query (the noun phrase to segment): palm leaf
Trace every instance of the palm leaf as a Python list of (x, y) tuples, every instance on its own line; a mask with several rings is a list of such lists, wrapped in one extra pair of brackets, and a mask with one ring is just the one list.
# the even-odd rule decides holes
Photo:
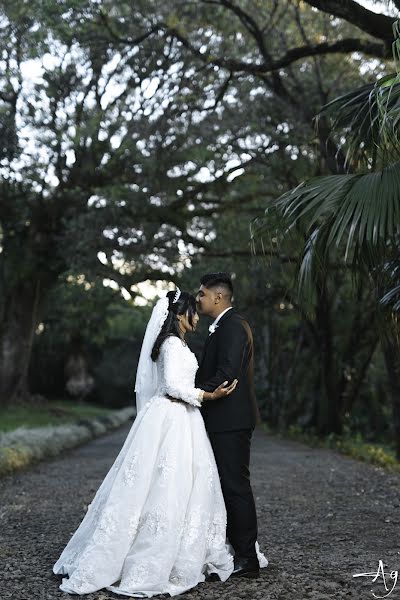
[(393, 299), (398, 298), (394, 304), (393, 305), (393, 309), (397, 311), (400, 309), (400, 283), (386, 293), (381, 300), (381, 304), (386, 305), (390, 304), (393, 300)]
[[(316, 257), (320, 258), (320, 266), (326, 266), (333, 251), (339, 254), (343, 246), (343, 261), (352, 260), (352, 265), (360, 272), (368, 271), (380, 277), (379, 265), (383, 264), (387, 253), (393, 250), (400, 226), (400, 70), (379, 79), (376, 83), (363, 86), (334, 100), (322, 108), (317, 120), (322, 116), (332, 118), (332, 135), (338, 133), (345, 138), (347, 147), (346, 160), (353, 170), (363, 163), (367, 167), (363, 172), (314, 178), (279, 197), (272, 205), (284, 220), (286, 233), (299, 224), (306, 230), (306, 240), (300, 265), (298, 280), (300, 289), (310, 289), (310, 283), (317, 273)], [(400, 58), (400, 25), (398, 21), (394, 26), (394, 36), (393, 53), (396, 60)], [(259, 219), (253, 235), (257, 237), (267, 234), (267, 221)]]
[(311, 300), (313, 293), (313, 283), (315, 271), (315, 261), (318, 255), (315, 249), (320, 231), (317, 227), (310, 235), (305, 245), (303, 255), (300, 266), (298, 276), (298, 287), (300, 294), (301, 294)]
[(360, 162), (372, 163), (375, 167), (378, 158), (383, 164), (397, 161), (400, 157), (400, 141), (398, 132), (400, 120), (400, 21), (396, 21), (393, 25), (393, 31), (394, 41), (392, 45), (393, 55), (397, 71), (381, 78), (374, 83), (365, 85), (333, 100), (323, 107), (316, 119), (317, 127), (321, 115), (332, 119), (331, 135), (337, 132), (345, 136), (347, 149), (346, 156), (347, 163), (354, 163), (353, 168)]
[[(394, 240), (400, 231), (400, 161), (374, 173), (335, 175), (315, 178), (280, 196), (272, 205), (281, 216), (287, 231), (299, 224), (305, 229), (306, 241), (299, 273), (299, 285), (304, 288), (312, 271), (313, 265), (312, 255), (317, 251), (321, 264), (326, 263), (327, 258), (331, 252), (339, 252), (343, 246), (343, 257), (345, 262), (351, 259), (353, 264), (371, 269), (373, 265), (381, 261), (389, 240)], [(257, 228), (252, 235), (256, 237), (268, 234), (268, 223), (259, 218)]]
[(338, 133), (345, 138), (347, 164), (353, 168), (359, 163), (375, 163), (378, 153), (382, 162), (394, 161), (400, 159), (400, 141), (398, 132), (400, 120), (400, 74), (395, 73), (383, 77), (375, 83), (365, 85), (333, 100), (323, 107), (316, 119), (317, 128), (322, 115), (332, 120), (331, 135)]
[(395, 247), (397, 251), (395, 257), (385, 263), (383, 269), (386, 279), (385, 283), (387, 291), (380, 301), (381, 304), (385, 306), (391, 306), (392, 310), (396, 311), (400, 311), (400, 262), (399, 247), (397, 244)]

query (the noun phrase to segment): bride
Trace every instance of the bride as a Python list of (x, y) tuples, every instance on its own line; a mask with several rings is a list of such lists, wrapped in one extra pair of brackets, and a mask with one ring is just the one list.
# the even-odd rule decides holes
[[(178, 595), (202, 582), (208, 575), (215, 574), (224, 582), (233, 571), (233, 551), (226, 538), (226, 511), (215, 461), (199, 408), (203, 401), (211, 401), (230, 394), (236, 387), (236, 380), (229, 385), (221, 385), (211, 394), (193, 386), (198, 365), (196, 358), (184, 341), (185, 333), (196, 329), (198, 318), (195, 297), (178, 289), (157, 301), (147, 327), (140, 356), (136, 379), (137, 416), (120, 452), (99, 488), (82, 521), (53, 567), (54, 574), (67, 575), (59, 586), (62, 591), (72, 594), (87, 594), (104, 588), (120, 595), (150, 597), (159, 594)], [(261, 566), (264, 556), (258, 552)]]

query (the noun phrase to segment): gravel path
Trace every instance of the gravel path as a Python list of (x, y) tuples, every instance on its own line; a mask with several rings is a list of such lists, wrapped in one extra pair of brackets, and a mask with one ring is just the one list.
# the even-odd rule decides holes
[[(296, 442), (272, 438), (258, 430), (253, 441), (252, 476), (259, 518), (259, 542), (269, 561), (269, 566), (263, 570), (260, 579), (251, 581), (232, 579), (225, 583), (205, 583), (180, 597), (189, 600), (247, 599), (290, 600), (341, 598), (369, 600), (374, 594), (400, 600), (400, 577), (392, 592), (394, 579), (390, 579), (390, 571), (400, 570), (400, 476), (323, 449), (313, 449)], [(41, 463), (28, 471), (0, 479), (0, 600), (51, 600), (71, 597), (57, 589), (62, 577), (53, 575), (52, 566), (83, 517), (84, 511), (116, 457), (130, 428), (131, 422), (121, 429), (68, 452), (60, 458)], [(386, 591), (381, 577), (373, 584), (372, 577), (352, 578), (354, 573), (377, 572), (380, 559), (383, 563), (386, 577)], [(89, 600), (115, 600), (122, 597), (104, 591), (84, 596)]]

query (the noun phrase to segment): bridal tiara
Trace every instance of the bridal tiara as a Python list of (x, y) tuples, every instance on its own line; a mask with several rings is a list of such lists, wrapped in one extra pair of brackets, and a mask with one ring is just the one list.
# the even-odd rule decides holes
[(176, 303), (178, 300), (181, 294), (181, 291), (178, 286), (173, 300), (172, 303)]

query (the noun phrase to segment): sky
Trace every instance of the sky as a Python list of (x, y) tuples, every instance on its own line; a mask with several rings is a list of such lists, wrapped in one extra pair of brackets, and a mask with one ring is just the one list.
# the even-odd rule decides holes
[(395, 9), (394, 11), (393, 7), (387, 6), (387, 3), (383, 2), (375, 2), (371, 0), (358, 0), (358, 4), (359, 4), (377, 13), (381, 13), (385, 12), (387, 14), (396, 14)]

